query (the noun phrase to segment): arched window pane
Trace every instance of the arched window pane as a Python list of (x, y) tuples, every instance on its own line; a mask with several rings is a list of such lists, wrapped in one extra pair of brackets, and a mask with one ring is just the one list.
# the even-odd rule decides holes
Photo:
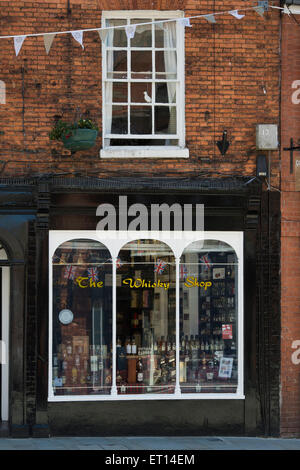
[(117, 262), (117, 386), (119, 394), (156, 393), (174, 393), (176, 377), (175, 345), (176, 325), (176, 270), (175, 261), (172, 250), (164, 243), (154, 240), (137, 240), (126, 244), (121, 250)]
[(52, 260), (53, 266), (53, 385), (54, 395), (110, 394), (112, 379), (112, 265), (110, 253), (102, 243), (87, 239), (79, 239), (63, 243), (55, 252)]
[(180, 384), (182, 393), (235, 393), (237, 388), (237, 330), (238, 326), (237, 321), (238, 316), (237, 301), (238, 262), (236, 254), (232, 247), (225, 243), (217, 240), (206, 240), (192, 243), (184, 251), (180, 261)]

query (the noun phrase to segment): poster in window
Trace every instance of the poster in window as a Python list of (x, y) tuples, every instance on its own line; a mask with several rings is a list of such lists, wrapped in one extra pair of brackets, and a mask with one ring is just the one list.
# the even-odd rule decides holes
[(223, 324), (222, 327), (222, 339), (231, 339), (233, 338), (232, 333), (232, 325), (230, 324)]
[(218, 376), (221, 378), (231, 378), (232, 372), (233, 362), (233, 358), (226, 357), (222, 357), (220, 361), (219, 370)]
[(213, 279), (224, 279), (225, 277), (225, 268), (214, 268), (213, 271)]

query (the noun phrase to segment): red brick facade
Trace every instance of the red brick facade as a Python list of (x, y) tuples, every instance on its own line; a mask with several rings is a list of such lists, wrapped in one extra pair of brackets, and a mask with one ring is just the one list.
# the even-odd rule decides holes
[[(138, 178), (144, 176), (171, 177), (202, 177), (249, 176), (249, 180), (256, 175), (256, 124), (280, 124), (281, 66), (282, 60), (282, 146), (288, 146), (290, 137), (298, 138), (297, 119), (300, 107), (291, 103), (291, 82), (300, 78), (300, 61), (296, 58), (300, 42), (300, 31), (290, 18), (284, 17), (282, 32), (280, 10), (270, 9), (263, 18), (252, 10), (246, 11), (243, 19), (239, 20), (228, 14), (217, 16), (215, 26), (200, 18), (191, 21), (193, 27), (185, 29), (185, 98), (186, 144), (190, 154), (188, 159), (165, 158), (129, 159), (101, 159), (99, 155), (102, 144), (102, 99), (101, 40), (96, 32), (84, 33), (84, 51), (69, 34), (56, 36), (49, 55), (46, 54), (42, 36), (26, 38), (20, 53), (16, 58), (12, 39), (0, 39), (0, 79), (6, 84), (6, 104), (0, 104), (0, 177), (27, 177), (48, 174), (62, 174), (68, 176), (95, 176), (100, 178), (132, 176)], [(300, 234), (300, 212), (297, 194), (294, 190), (294, 176), (289, 174), (289, 152), (271, 151), (271, 186), (280, 189), (280, 155), (282, 155), (282, 317), (282, 391), (281, 430), (283, 436), (300, 435), (300, 377), (297, 366), (291, 362), (291, 343), (300, 338), (300, 323), (297, 319), (300, 302), (297, 283), (300, 279), (300, 271), (294, 264), (300, 256), (299, 240)], [(101, 10), (181, 10), (188, 16), (252, 7), (252, 2), (243, 1), (169, 0), (72, 0), (20, 1), (1, 1), (0, 22), (2, 35), (25, 34), (101, 27)], [(49, 140), (49, 133), (57, 118), (73, 121), (78, 107), (96, 121), (100, 130), (96, 146), (88, 151), (72, 154), (60, 144)], [(221, 138), (225, 128), (228, 132), (230, 146), (225, 157), (221, 156), (215, 142)], [(267, 246), (267, 235), (275, 223), (269, 211), (262, 224), (269, 222), (261, 243)], [(249, 369), (256, 367), (255, 352), (253, 348)], [(263, 323), (260, 328), (264, 333), (268, 327)], [(248, 407), (246, 413), (252, 416), (252, 408)], [(253, 248), (251, 255), (254, 263), (255, 252)], [(262, 252), (261, 264), (266, 263)], [(278, 6), (281, 2), (276, 0), (272, 4)], [(254, 329), (249, 336), (256, 336)], [(281, 32), (283, 37), (281, 55)], [(270, 340), (269, 350), (274, 346)], [(292, 49), (288, 41), (293, 41)]]
[[(0, 55), (1, 67), (1, 79), (7, 84), (7, 105), (0, 105), (2, 137), (0, 135), (2, 175), (29, 175), (33, 172), (80, 171), (85, 174), (92, 170), (101, 176), (132, 174), (133, 169), (137, 175), (215, 174), (220, 176), (243, 175), (254, 176), (256, 159), (255, 142), (255, 124), (260, 123), (279, 123), (279, 34), (280, 14), (278, 10), (271, 10), (265, 14), (265, 20), (252, 10), (247, 12), (245, 18), (238, 20), (228, 14), (218, 16), (214, 26), (203, 19), (194, 19), (192, 28), (186, 28), (185, 59), (186, 103), (186, 144), (190, 152), (189, 160), (162, 159), (144, 160), (142, 166), (135, 160), (100, 160), (101, 135), (99, 135), (96, 148), (89, 152), (79, 153), (72, 157), (62, 144), (50, 142), (48, 135), (57, 115), (66, 120), (74, 119), (77, 106), (84, 114), (87, 110), (101, 128), (101, 42), (96, 32), (84, 33), (84, 52), (70, 35), (56, 36), (48, 57), (45, 51), (42, 37), (26, 38), (18, 58), (14, 55), (13, 39), (2, 39)], [(84, 1), (70, 0), (71, 13), (67, 14), (67, 0), (50, 0), (46, 2), (18, 1), (1, 3), (1, 34), (19, 34), (95, 27), (101, 24), (101, 10), (124, 9), (183, 10), (186, 16), (249, 7), (244, 1), (217, 1), (213, 2), (189, 0), (124, 1), (120, 0), (107, 1), (93, 0)], [(227, 129), (231, 146), (225, 157), (221, 157), (214, 142), (222, 138), (223, 129)], [(279, 163), (278, 154), (274, 151), (272, 168), (273, 184), (278, 186)]]
[(299, 365), (292, 362), (292, 355), (296, 350), (292, 348), (293, 342), (300, 339), (300, 321), (299, 317), (300, 307), (300, 273), (299, 269), (300, 251), (299, 245), (300, 235), (300, 195), (295, 189), (295, 160), (299, 158), (299, 153), (294, 151), (294, 167), (292, 175), (290, 171), (290, 152), (282, 149), (290, 146), (290, 139), (294, 138), (294, 145), (299, 145), (300, 104), (293, 103), (293, 94), (298, 90), (292, 87), (294, 81), (300, 78), (300, 64), (299, 60), (300, 46), (300, 28), (296, 23), (299, 19), (299, 15), (295, 15), (295, 19), (284, 15), (282, 29), (282, 92), (281, 133), (282, 160), (281, 173), (281, 212), (282, 218), (281, 241), (281, 320), (282, 324), (281, 341), (281, 432), (283, 436), (300, 436), (300, 382)]

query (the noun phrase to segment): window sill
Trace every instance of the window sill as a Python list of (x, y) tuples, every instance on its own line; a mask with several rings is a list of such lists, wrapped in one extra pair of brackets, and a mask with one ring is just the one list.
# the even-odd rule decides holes
[(116, 146), (114, 147), (109, 147), (100, 150), (100, 158), (189, 158), (189, 151), (187, 148), (183, 148), (168, 146), (146, 147), (130, 147)]
[(141, 394), (133, 395), (64, 395), (58, 396), (48, 395), (48, 402), (74, 402), (109, 401), (133, 401), (156, 400), (245, 400), (245, 394), (231, 393), (200, 393), (196, 394), (193, 393), (189, 394), (151, 394), (139, 395)]

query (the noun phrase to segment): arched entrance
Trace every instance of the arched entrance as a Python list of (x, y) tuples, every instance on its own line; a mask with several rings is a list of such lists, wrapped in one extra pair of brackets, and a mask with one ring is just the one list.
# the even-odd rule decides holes
[(8, 260), (6, 251), (0, 243), (0, 378), (1, 382), (0, 393), (0, 401), (1, 405), (0, 410), (0, 421), (8, 421), (9, 417), (9, 297), (10, 271), (10, 267), (5, 265)]

